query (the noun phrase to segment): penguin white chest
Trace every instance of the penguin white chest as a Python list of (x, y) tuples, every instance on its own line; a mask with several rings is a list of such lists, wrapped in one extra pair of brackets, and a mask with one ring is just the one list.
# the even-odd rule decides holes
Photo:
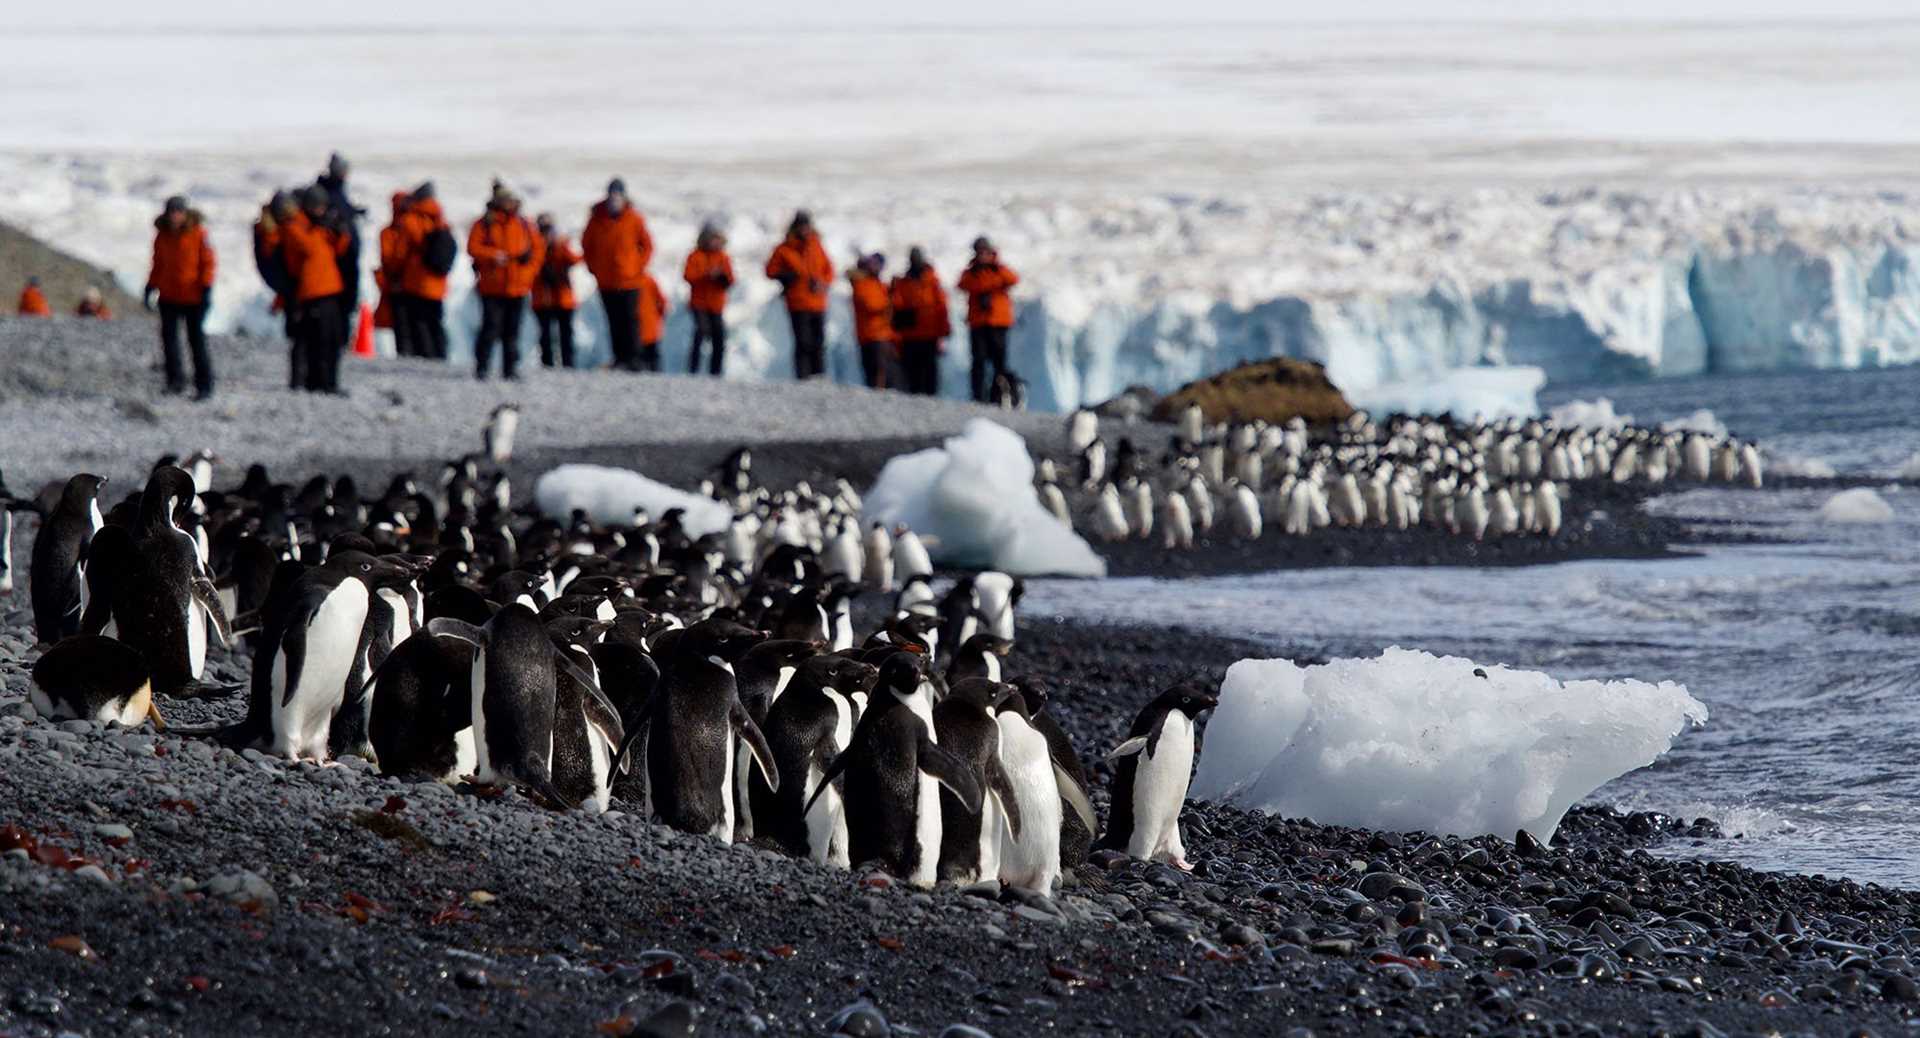
[(1000, 756), (1018, 802), (1022, 833), (1017, 840), (1009, 833), (1001, 833), (998, 868), (999, 878), (1009, 886), (1050, 897), (1060, 872), (1059, 843), (1062, 819), (1062, 803), (1047, 741), (1025, 718), (1015, 713), (1001, 713), (995, 718), (1000, 735)]
[(1136, 768), (1133, 785), (1134, 807), (1134, 828), (1129, 840), (1128, 853), (1134, 857), (1184, 865), (1184, 850), (1178, 830), (1179, 814), (1186, 798), (1194, 756), (1194, 727), (1191, 719), (1177, 710), (1168, 712), (1152, 752), (1142, 751)]

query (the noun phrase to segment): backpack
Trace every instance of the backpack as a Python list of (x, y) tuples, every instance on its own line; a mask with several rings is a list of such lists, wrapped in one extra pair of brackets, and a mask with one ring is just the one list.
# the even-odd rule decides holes
[(451, 230), (444, 225), (431, 230), (424, 240), (422, 255), (427, 268), (437, 276), (448, 276), (453, 269), (458, 255), (458, 247)]

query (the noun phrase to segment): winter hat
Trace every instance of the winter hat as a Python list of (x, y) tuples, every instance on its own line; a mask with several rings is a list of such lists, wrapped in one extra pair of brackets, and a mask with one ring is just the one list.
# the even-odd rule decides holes
[(974, 240), (971, 247), (976, 252), (993, 250), (993, 246), (990, 240), (984, 236), (980, 236)]
[(175, 195), (166, 199), (164, 205), (164, 211), (169, 213), (178, 211), (183, 212), (188, 209), (188, 201), (185, 196)]
[(616, 194), (623, 195), (627, 195), (627, 188), (623, 178), (616, 177), (609, 181), (607, 189), (609, 195)]
[(420, 184), (414, 191), (413, 196), (416, 201), (430, 200), (436, 197), (436, 189), (433, 181), (429, 180)]

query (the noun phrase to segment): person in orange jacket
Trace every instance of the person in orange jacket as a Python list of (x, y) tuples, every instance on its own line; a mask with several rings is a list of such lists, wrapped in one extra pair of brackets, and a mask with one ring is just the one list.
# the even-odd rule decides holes
[(114, 316), (99, 288), (95, 286), (87, 286), (75, 310), (75, 316), (109, 321)]
[(958, 287), (968, 294), (968, 320), (971, 358), (970, 381), (973, 400), (989, 403), (995, 381), (1003, 376), (1011, 377), (1006, 361), (1009, 333), (1014, 321), (1014, 309), (1008, 290), (1019, 282), (1018, 274), (1001, 263), (997, 250), (984, 235), (973, 242), (973, 259), (958, 281)]
[(530, 222), (520, 215), (520, 198), (496, 181), (485, 215), (473, 225), (468, 238), (468, 252), (476, 270), (476, 291), (482, 303), (481, 323), (474, 345), (477, 380), (487, 379), (494, 344), (500, 345), (502, 376), (507, 381), (517, 380), (519, 331), (527, 302), (544, 260), (545, 243)]
[(709, 372), (718, 377), (722, 372), (726, 342), (726, 331), (723, 317), (728, 291), (735, 279), (730, 258), (725, 251), (726, 237), (713, 223), (706, 223), (700, 230), (696, 247), (685, 260), (683, 276), (690, 289), (689, 305), (693, 326), (688, 366), (689, 374), (699, 373), (702, 343), (707, 343), (711, 351)]
[(200, 213), (190, 208), (184, 196), (169, 197), (156, 221), (152, 262), (142, 301), (151, 312), (157, 295), (167, 394), (180, 395), (186, 386), (179, 339), (184, 326), (194, 365), (195, 400), (205, 400), (213, 393), (214, 377), (204, 327), (217, 261)]
[(293, 367), (302, 376), (306, 391), (344, 395), (339, 385), (339, 361), (345, 345), (344, 281), (338, 263), (350, 246), (350, 238), (325, 189), (312, 185), (300, 192), (300, 206), (278, 225), (279, 241), (287, 271), (294, 330)]
[(294, 197), (285, 190), (276, 190), (262, 209), (253, 227), (253, 253), (257, 271), (275, 295), (269, 312), (282, 314), (290, 355), (289, 389), (298, 390), (305, 386), (305, 367), (296, 325), (294, 308), (291, 304), (292, 285), (282, 241), (282, 228), (298, 207)]
[(375, 312), (375, 327), (392, 329), (397, 356), (411, 357), (421, 355), (412, 338), (412, 325), (404, 317), (409, 311), (403, 284), (405, 269), (408, 261), (407, 244), (403, 223), (406, 212), (411, 203), (411, 192), (399, 191), (391, 195), (392, 221), (378, 234), (380, 261), (375, 273), (376, 284), (380, 291), (380, 300)]
[(636, 370), (639, 341), (637, 321), (638, 295), (654, 247), (644, 219), (632, 206), (623, 179), (615, 178), (609, 184), (605, 198), (593, 206), (581, 240), (585, 263), (595, 279), (607, 317), (610, 346), (615, 367)]
[(824, 373), (825, 367), (825, 314), (834, 268), (822, 245), (809, 213), (803, 209), (796, 213), (783, 240), (775, 249), (766, 264), (765, 275), (781, 283), (793, 333), (794, 366), (796, 378), (803, 379)]
[(919, 246), (910, 249), (907, 271), (893, 280), (890, 290), (894, 326), (901, 339), (901, 359), (905, 372), (908, 393), (934, 396), (939, 390), (939, 357), (944, 351), (944, 339), (951, 334), (951, 321), (946, 294), (936, 272)]
[(560, 364), (569, 369), (575, 368), (574, 319), (577, 303), (570, 279), (572, 268), (581, 261), (582, 255), (564, 235), (559, 234), (552, 213), (541, 213), (536, 219), (536, 227), (545, 246), (545, 257), (532, 292), (532, 308), (537, 320), (542, 366), (550, 368), (555, 364), (554, 346), (557, 339)]
[(20, 316), (39, 317), (52, 317), (52, 310), (42, 290), (37, 276), (29, 276), (17, 302), (17, 312)]
[(665, 318), (669, 308), (666, 298), (656, 280), (649, 274), (643, 272), (641, 286), (637, 294), (636, 322), (639, 345), (636, 370), (655, 372), (660, 370), (659, 346), (663, 335)]
[(449, 350), (444, 315), (444, 302), (448, 278), (458, 258), (459, 246), (438, 202), (434, 185), (428, 180), (415, 189), (399, 225), (407, 258), (400, 282), (406, 312), (395, 319), (410, 325), (409, 336), (418, 355), (426, 358), (444, 360)]
[(882, 279), (885, 260), (881, 253), (863, 256), (848, 273), (851, 291), (855, 336), (859, 349), (865, 384), (874, 389), (885, 389), (890, 381), (889, 370), (896, 355), (898, 336), (892, 324), (892, 310), (888, 289)]

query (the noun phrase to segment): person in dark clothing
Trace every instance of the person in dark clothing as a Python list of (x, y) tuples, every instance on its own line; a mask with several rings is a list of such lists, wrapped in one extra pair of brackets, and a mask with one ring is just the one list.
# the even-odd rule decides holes
[(348, 192), (349, 163), (337, 152), (330, 155), (326, 172), (316, 179), (315, 186), (323, 190), (328, 200), (330, 224), (343, 229), (346, 236), (346, 251), (341, 254), (338, 261), (343, 287), (340, 299), (342, 314), (342, 349), (346, 347), (347, 317), (355, 313), (359, 303), (361, 242), (358, 221), (366, 215), (366, 210), (353, 204)]
[(181, 354), (181, 331), (184, 326), (194, 365), (195, 400), (207, 400), (213, 390), (213, 370), (203, 325), (210, 302), (215, 270), (215, 254), (199, 212), (190, 208), (184, 196), (169, 197), (157, 222), (151, 271), (145, 287), (144, 304), (151, 311), (157, 294), (167, 393), (176, 395), (184, 391), (185, 379)]

